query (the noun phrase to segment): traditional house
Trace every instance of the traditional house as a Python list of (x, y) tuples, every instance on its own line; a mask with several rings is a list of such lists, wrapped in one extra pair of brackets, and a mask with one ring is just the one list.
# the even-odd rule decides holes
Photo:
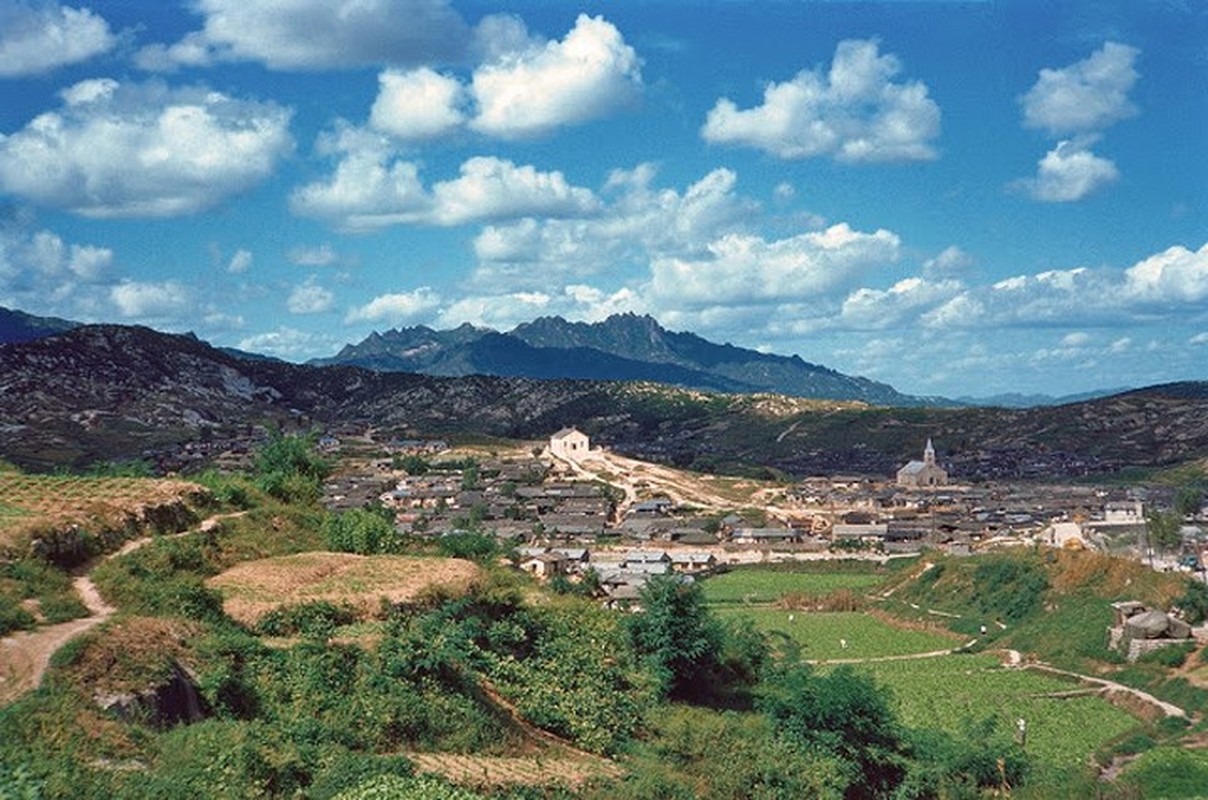
[(577, 461), (588, 453), (590, 446), (589, 437), (575, 428), (571, 427), (560, 430), (551, 436), (549, 446), (550, 453), (554, 456), (569, 461)]
[(926, 444), (922, 461), (912, 460), (897, 471), (897, 485), (914, 488), (931, 488), (945, 485), (949, 479), (946, 471), (936, 463), (935, 452), (930, 437)]

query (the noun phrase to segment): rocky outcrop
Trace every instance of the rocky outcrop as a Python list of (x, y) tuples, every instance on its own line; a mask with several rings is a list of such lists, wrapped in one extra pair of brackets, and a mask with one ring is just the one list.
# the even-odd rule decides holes
[(179, 662), (173, 661), (170, 674), (166, 680), (136, 692), (96, 693), (93, 699), (97, 706), (126, 722), (137, 722), (161, 729), (203, 720), (208, 714), (204, 701), (197, 688), (195, 679)]

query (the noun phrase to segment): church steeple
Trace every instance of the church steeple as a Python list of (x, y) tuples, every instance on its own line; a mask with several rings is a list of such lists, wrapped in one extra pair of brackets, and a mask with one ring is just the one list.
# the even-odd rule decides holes
[(930, 437), (929, 436), (924, 451), (924, 463), (929, 466), (935, 464), (935, 451)]

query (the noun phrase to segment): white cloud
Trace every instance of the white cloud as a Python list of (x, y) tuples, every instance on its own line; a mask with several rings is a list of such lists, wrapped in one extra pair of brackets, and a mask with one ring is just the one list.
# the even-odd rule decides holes
[(1139, 76), (1133, 64), (1140, 52), (1136, 48), (1113, 42), (1106, 42), (1103, 47), (1084, 60), (1063, 68), (1041, 70), (1037, 82), (1021, 99), (1026, 127), (1044, 129), (1055, 136), (1104, 130), (1116, 122), (1134, 115), (1137, 111), (1127, 96)]
[(1115, 354), (1125, 353), (1132, 349), (1133, 339), (1126, 336), (1114, 340), (1109, 347), (1109, 352)]
[(955, 277), (968, 272), (974, 262), (971, 256), (957, 246), (953, 245), (946, 248), (933, 258), (923, 261), (923, 274), (929, 278), (936, 278)]
[(916, 276), (900, 280), (887, 290), (864, 288), (856, 289), (843, 301), (837, 325), (846, 329), (859, 329), (868, 330), (892, 328), (909, 324), (923, 314), (938, 309), (958, 295), (963, 287), (959, 282), (950, 280), (932, 282)]
[(420, 221), (430, 208), (431, 202), (419, 178), (417, 164), (395, 158), (392, 147), (381, 136), (348, 127), (320, 140), (320, 150), (341, 155), (334, 174), (328, 179), (297, 188), (290, 194), (290, 207), (294, 214), (323, 220), (343, 230), (354, 231), (372, 230), (395, 224)]
[(484, 16), (475, 27), (471, 49), (477, 63), (486, 64), (496, 62), (525, 52), (534, 51), (544, 46), (544, 41), (530, 34), (523, 20), (512, 14), (501, 13)]
[(611, 174), (600, 194), (609, 200), (595, 216), (583, 219), (522, 220), (512, 224), (486, 226), (474, 241), (474, 251), (480, 262), (474, 278), (481, 285), (539, 288), (556, 275), (580, 277), (607, 269), (629, 266), (645, 267), (652, 258), (668, 256), (696, 257), (706, 255), (707, 243), (727, 233), (740, 231), (758, 206), (735, 193), (737, 177), (731, 170), (716, 169), (682, 191), (654, 188), (655, 167), (647, 163), (631, 170), (618, 170)]
[(339, 263), (340, 257), (328, 242), (317, 246), (298, 246), (291, 248), (287, 254), (287, 259), (292, 263), (298, 266), (311, 267), (324, 267)]
[(504, 138), (523, 138), (541, 135), (559, 126), (582, 123), (601, 117), (636, 97), (641, 89), (641, 60), (613, 25), (602, 18), (580, 15), (564, 39), (516, 52), (505, 53), (475, 70), (470, 88), (478, 105), (478, 113), (470, 126), (481, 133)]
[(1191, 337), (1188, 341), (1189, 344), (1198, 345), (1208, 344), (1208, 332), (1202, 332)]
[(1113, 161), (1094, 155), (1087, 147), (1088, 142), (1072, 141), (1062, 141), (1039, 161), (1037, 173), (1034, 178), (1017, 181), (1015, 185), (1028, 191), (1034, 199), (1045, 202), (1071, 202), (1079, 200), (1109, 184), (1119, 179), (1119, 172)]
[(227, 272), (234, 274), (242, 274), (247, 272), (251, 268), (253, 261), (253, 256), (251, 252), (245, 249), (239, 249), (234, 253), (227, 266)]
[(1069, 333), (1062, 338), (1060, 342), (1061, 346), (1067, 348), (1080, 348), (1088, 346), (1091, 342), (1091, 336), (1084, 332), (1079, 331)]
[(103, 286), (114, 261), (114, 251), (104, 247), (68, 243), (50, 230), (34, 230), (26, 223), (15, 220), (0, 223), (0, 305), (18, 308), (29, 312), (77, 318), (94, 316), (101, 312), (96, 299), (104, 294)]
[(580, 216), (594, 212), (600, 205), (591, 190), (571, 186), (560, 172), (540, 172), (531, 166), (518, 167), (510, 161), (491, 157), (474, 157), (461, 164), (460, 178), (436, 184), (433, 188), (434, 205), (430, 219), (437, 224), (454, 225), (487, 220), (528, 216), (560, 217)]
[(871, 234), (859, 232), (842, 223), (821, 231), (770, 242), (753, 235), (729, 234), (709, 244), (707, 257), (702, 259), (660, 258), (651, 263), (651, 291), (661, 307), (697, 307), (716, 305), (783, 303), (794, 299), (807, 300), (842, 290), (870, 271), (893, 263), (899, 256), (900, 242), (897, 236), (883, 229)]
[(10, 0), (0, 1), (0, 78), (19, 77), (44, 73), (64, 65), (81, 62), (108, 51), (115, 45), (116, 39), (105, 20), (87, 8), (73, 8), (46, 2), (36, 4)]
[(469, 43), (470, 31), (446, 0), (273, 0), (253, 3), (246, 0), (197, 0), (195, 7), (204, 17), (203, 29), (189, 34), (173, 46), (154, 45), (141, 51), (138, 61), (146, 69), (168, 69), (178, 65), (201, 65), (222, 61), (255, 61), (277, 70), (312, 70), (388, 64), (409, 65), (458, 61)]
[(177, 317), (189, 309), (191, 305), (191, 292), (189, 288), (175, 281), (155, 282), (126, 281), (110, 289), (110, 299), (121, 315), (129, 319), (151, 320)]
[(370, 112), (370, 126), (401, 140), (423, 140), (445, 135), (463, 125), (467, 117), (462, 110), (467, 101), (466, 92), (456, 78), (440, 74), (429, 68), (423, 67), (410, 71), (387, 70), (379, 75), (379, 92)]
[(344, 318), (345, 324), (362, 323), (378, 323), (397, 324), (414, 320), (429, 314), (437, 308), (441, 301), (439, 295), (429, 287), (422, 287), (410, 292), (386, 294), (376, 297), (364, 306), (350, 309)]
[(1125, 271), (1125, 293), (1128, 298), (1141, 302), (1186, 303), (1198, 303), (1208, 299), (1208, 242), (1195, 252), (1181, 246), (1175, 246), (1140, 262)]
[(424, 188), (415, 163), (397, 158), (390, 143), (374, 133), (345, 127), (324, 146), (342, 155), (331, 178), (296, 189), (291, 195), (291, 208), (295, 214), (325, 220), (338, 228), (351, 231), (372, 230), (397, 224), (414, 224), (448, 226), (537, 215), (553, 218), (593, 214), (600, 204), (590, 190), (570, 185), (561, 172), (542, 172), (531, 166), (519, 166), (507, 160), (490, 157), (472, 157), (461, 165), (459, 178), (436, 183), (430, 192)]
[(300, 315), (321, 313), (330, 309), (334, 302), (334, 296), (332, 292), (319, 285), (311, 278), (304, 283), (294, 288), (287, 299), (286, 304), (287, 308), (291, 313)]
[(781, 159), (798, 159), (827, 155), (846, 162), (883, 162), (925, 160), (937, 157), (932, 143), (940, 131), (940, 108), (928, 95), (928, 88), (920, 81), (896, 84), (893, 80), (902, 69), (896, 56), (879, 54), (876, 41), (848, 40), (838, 43), (830, 70), (824, 75), (821, 68), (799, 72), (791, 81), (767, 85), (762, 105), (741, 111), (729, 98), (720, 99), (708, 115), (701, 134), (708, 142), (755, 147)]
[(198, 213), (253, 187), (271, 174), (279, 159), (293, 149), (288, 127), (291, 112), (274, 104), (238, 100), (204, 88), (170, 89), (158, 83), (138, 85), (105, 80), (83, 82), (63, 91), (63, 109), (41, 114), (18, 132), (0, 138), (0, 189), (31, 201), (90, 217), (170, 217)]
[(287, 327), (280, 327), (276, 330), (245, 337), (236, 346), (244, 351), (269, 355), (285, 359), (297, 359), (313, 356), (324, 350), (338, 345), (329, 339)]

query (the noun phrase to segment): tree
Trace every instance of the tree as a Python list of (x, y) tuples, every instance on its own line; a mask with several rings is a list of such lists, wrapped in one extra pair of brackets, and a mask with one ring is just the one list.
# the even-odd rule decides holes
[(1182, 518), (1177, 512), (1169, 512), (1151, 511), (1146, 516), (1147, 532), (1151, 546), (1163, 551), (1175, 548), (1181, 543), (1181, 532)]
[(904, 777), (908, 763), (902, 729), (891, 708), (891, 698), (887, 690), (877, 686), (873, 680), (845, 665), (823, 675), (815, 675), (807, 664), (794, 664), (768, 679), (757, 706), (766, 714), (779, 734), (802, 747), (835, 755), (857, 768), (845, 795), (850, 798), (886, 797)]
[(1175, 512), (1182, 518), (1194, 517), (1198, 515), (1204, 503), (1204, 494), (1202, 490), (1195, 487), (1184, 487), (1176, 493), (1174, 502)]
[(392, 520), (382, 512), (365, 509), (351, 509), (342, 513), (329, 515), (324, 522), (323, 531), (328, 548), (334, 551), (355, 553), (365, 555), (396, 552), (398, 541)]
[(321, 484), (330, 472), (332, 465), (315, 451), (315, 436), (311, 434), (304, 436), (272, 433), (268, 442), (256, 453), (254, 464), (255, 480), (262, 490), (281, 500), (317, 500)]
[(639, 593), (642, 612), (629, 618), (629, 633), (635, 651), (652, 670), (662, 696), (683, 699), (693, 697), (707, 681), (709, 672), (716, 670), (722, 643), (722, 629), (706, 607), (702, 590), (696, 583), (683, 583), (675, 576), (653, 576)]

